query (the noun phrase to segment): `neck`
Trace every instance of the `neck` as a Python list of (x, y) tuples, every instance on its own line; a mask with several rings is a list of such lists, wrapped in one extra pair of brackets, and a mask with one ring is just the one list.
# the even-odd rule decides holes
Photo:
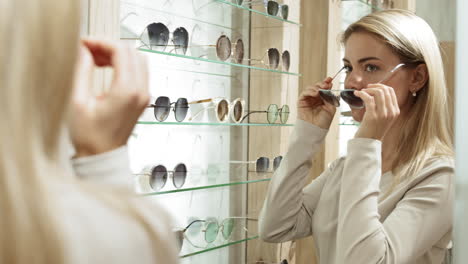
[(402, 112), (399, 117), (392, 126), (382, 140), (382, 172), (386, 172), (395, 168), (392, 167), (393, 162), (396, 158), (398, 156), (397, 149), (398, 144), (401, 139), (401, 133), (403, 125), (403, 122), (406, 118), (404, 113)]

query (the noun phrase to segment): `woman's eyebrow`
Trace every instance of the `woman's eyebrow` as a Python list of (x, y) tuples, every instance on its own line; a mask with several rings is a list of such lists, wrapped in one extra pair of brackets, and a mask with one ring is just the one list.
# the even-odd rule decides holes
[[(365, 62), (369, 60), (381, 60), (380, 58), (374, 57), (364, 57), (366, 58), (362, 58), (358, 60), (359, 65), (360, 64)], [(348, 59), (344, 58), (342, 60), (347, 63), (351, 63), (350, 62)]]

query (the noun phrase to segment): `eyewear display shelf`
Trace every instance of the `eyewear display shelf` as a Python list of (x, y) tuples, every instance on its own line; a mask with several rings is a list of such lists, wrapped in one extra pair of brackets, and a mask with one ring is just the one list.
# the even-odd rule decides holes
[[(166, 208), (174, 218), (174, 229), (183, 230), (195, 219), (201, 223), (198, 227), (190, 226), (184, 233), (180, 252), (181, 264), (216, 263), (224, 264), (253, 263), (261, 258), (277, 262), (275, 251), (265, 251), (263, 243), (258, 238), (257, 221), (266, 190), (273, 175), (271, 164), (267, 172), (256, 172), (255, 160), (259, 157), (274, 157), (284, 154), (282, 139), (291, 132), (295, 118), (298, 82), (301, 75), (299, 71), (298, 37), (301, 26), (299, 22), (300, 4), (296, 1), (279, 1), (282, 5), (289, 4), (289, 15), (287, 19), (280, 16), (269, 14), (263, 4), (241, 5), (235, 0), (120, 0), (120, 39), (136, 47), (148, 60), (149, 65), (151, 104), (156, 105), (155, 99), (164, 96), (174, 103), (179, 98), (185, 98), (190, 102), (212, 98), (225, 98), (229, 103), (238, 98), (244, 103), (240, 113), (255, 112), (265, 113), (270, 104), (276, 104), (280, 110), (286, 104), (290, 109), (288, 122), (267, 120), (267, 114), (252, 114), (242, 122), (234, 122), (231, 113), (228, 122), (220, 122), (216, 104), (212, 101), (188, 106), (186, 117), (177, 120), (176, 106), (172, 104), (166, 120), (159, 122), (153, 112), (155, 107), (147, 109), (138, 123), (129, 143), (131, 168), (135, 176), (135, 191), (146, 199), (154, 200)], [(226, 226), (221, 226), (216, 231), (216, 240), (208, 242), (206, 238), (210, 223), (234, 218), (232, 233), (226, 236)], [(142, 175), (145, 169), (163, 166), (167, 173), (157, 189), (148, 174)], [(229, 37), (231, 43), (225, 60), (220, 58), (217, 41), (223, 36)], [(267, 51), (274, 48), (281, 54), (275, 66)], [(149, 33), (151, 24), (155, 24), (164, 29), (155, 35)], [(179, 169), (181, 163), (187, 168), (182, 177)], [(239, 61), (235, 54), (241, 50), (244, 57)], [(283, 57), (287, 50), (291, 54), (289, 58)], [(239, 38), (244, 44), (240, 50)], [(234, 109), (233, 105), (229, 105), (230, 112)]]

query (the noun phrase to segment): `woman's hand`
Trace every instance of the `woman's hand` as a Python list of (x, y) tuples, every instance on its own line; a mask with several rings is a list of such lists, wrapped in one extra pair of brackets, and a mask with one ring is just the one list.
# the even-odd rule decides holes
[(362, 121), (360, 127), (355, 136), (355, 138), (370, 138), (380, 140), (382, 140), (385, 135), (394, 123), (400, 114), (400, 110), (394, 89), (382, 84), (370, 84), (367, 88), (360, 91), (355, 91), (355, 95), (361, 98), (364, 102), (366, 110)]
[[(76, 151), (75, 157), (94, 155), (113, 150), (126, 144), (139, 117), (147, 106), (149, 101), (147, 64), (144, 58), (131, 47), (112, 42), (97, 40), (85, 40), (82, 45), (75, 80), (74, 95), (72, 99), (72, 116), (70, 128), (71, 137)], [(94, 96), (90, 91), (90, 83), (92, 71), (95, 66), (102, 67), (112, 67), (114, 71), (113, 79), (109, 89), (99, 96)]]
[(324, 129), (329, 129), (330, 126), (336, 111), (336, 107), (330, 104), (324, 103), (319, 94), (319, 89), (332, 89), (332, 78), (328, 77), (322, 82), (317, 83), (313, 86), (309, 86), (302, 92), (298, 101), (298, 118), (305, 121)]

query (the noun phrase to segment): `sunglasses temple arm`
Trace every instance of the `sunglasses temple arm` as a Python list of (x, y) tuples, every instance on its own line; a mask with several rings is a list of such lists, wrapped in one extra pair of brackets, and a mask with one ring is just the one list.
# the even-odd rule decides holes
[(253, 0), (251, 1), (244, 1), (243, 0), (242, 5), (245, 4), (257, 4), (261, 3), (265, 5), (269, 4), (268, 3), (268, 0)]
[(197, 104), (202, 103), (211, 102), (214, 100), (212, 99), (204, 99), (202, 100), (194, 101), (187, 103), (190, 104)]
[(392, 77), (395, 72), (403, 66), (406, 65), (402, 63), (400, 64), (399, 64), (388, 73), (382, 80), (378, 82), (379, 84), (384, 82), (390, 78), (391, 77)]
[(332, 78), (333, 81), (343, 70), (343, 68), (344, 70), (346, 66), (343, 66)]
[(241, 119), (240, 123), (241, 123), (250, 115), (254, 113), (268, 113), (268, 111), (251, 111), (253, 112), (249, 112)]
[(255, 161), (229, 161), (230, 164), (254, 164), (257, 162)]
[(242, 219), (254, 221), (258, 221), (258, 220), (257, 218), (243, 217), (228, 217), (228, 219)]
[(183, 230), (184, 233), (189, 227), (195, 223), (200, 222), (206, 222), (206, 220), (195, 220), (193, 221), (186, 226)]
[(200, 110), (195, 114), (190, 117), (189, 120), (190, 121), (194, 119), (198, 116), (205, 111), (210, 110), (208, 109), (212, 109), (215, 107), (214, 106), (210, 107), (204, 108)]

